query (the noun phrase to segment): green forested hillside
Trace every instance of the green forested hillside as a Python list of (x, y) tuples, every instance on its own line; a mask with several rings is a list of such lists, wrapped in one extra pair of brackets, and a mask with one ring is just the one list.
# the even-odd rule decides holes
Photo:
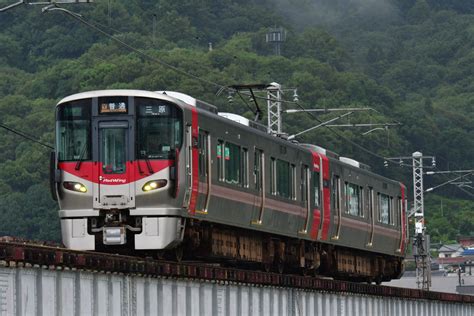
[[(237, 98), (229, 105), (225, 94), (217, 96), (218, 85), (279, 82), (286, 87), (297, 87), (301, 104), (308, 107), (370, 106), (380, 114), (360, 114), (350, 120), (382, 122), (401, 122), (403, 126), (362, 136), (363, 130), (338, 130), (347, 138), (382, 156), (406, 156), (417, 150), (437, 157), (439, 170), (474, 168), (474, 92), (472, 64), (474, 60), (474, 5), (469, 1), (409, 0), (316, 0), (249, 0), (153, 1), (97, 0), (92, 4), (68, 5), (68, 9), (81, 14), (89, 26), (59, 11), (41, 13), (40, 6), (21, 6), (0, 14), (0, 123), (32, 135), (42, 142), (52, 144), (54, 137), (54, 104), (68, 94), (95, 89), (124, 88), (155, 90), (177, 90), (216, 104), (220, 110), (250, 115), (249, 109)], [(59, 227), (55, 203), (49, 198), (48, 179), (48, 149), (0, 128), (0, 235), (8, 234), (32, 238), (59, 240)], [(453, 240), (456, 235), (474, 233), (474, 216), (473, 190), (466, 192), (448, 185), (436, 191), (441, 195), (427, 194), (427, 216), (432, 240)], [(382, 160), (362, 150), (325, 128), (303, 135), (301, 141), (319, 144), (343, 155), (353, 157), (372, 166), (377, 172), (410, 184), (411, 170), (394, 166), (384, 169)], [(265, 32), (272, 26), (284, 26), (288, 33), (280, 56), (274, 56), (272, 47), (265, 43)], [(318, 123), (306, 114), (284, 115), (285, 131), (292, 134)], [(91, 25), (100, 28), (148, 56), (130, 50), (93, 29)], [(445, 182), (446, 178), (426, 177), (426, 186)], [(295, 104), (286, 104), (286, 108), (294, 108)], [(179, 68), (179, 72), (163, 64)]]

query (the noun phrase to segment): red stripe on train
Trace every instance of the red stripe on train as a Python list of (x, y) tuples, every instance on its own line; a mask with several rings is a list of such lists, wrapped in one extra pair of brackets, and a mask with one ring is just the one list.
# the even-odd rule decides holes
[[(100, 184), (114, 185), (118, 185), (130, 183), (137, 181), (163, 170), (173, 165), (173, 160), (149, 160), (147, 166), (147, 162), (143, 160), (138, 160), (136, 161), (127, 161), (126, 166), (126, 172), (119, 174), (112, 174), (104, 173), (101, 162), (85, 161), (81, 163), (79, 170), (76, 170), (77, 162), (59, 162), (59, 169), (82, 179), (95, 183), (99, 183), (100, 178)], [(152, 173), (150, 170), (151, 167)]]
[[(324, 214), (322, 232), (322, 240), (328, 240), (329, 229), (331, 217), (330, 191), (330, 187), (324, 187), (324, 183), (323, 184), (323, 196), (324, 210)], [(323, 181), (329, 184), (330, 183), (329, 162), (328, 158), (325, 155), (321, 155), (323, 162)]]
[(198, 143), (199, 130), (198, 125), (198, 115), (197, 110), (194, 106), (192, 109), (192, 170), (192, 190), (190, 199), (189, 208), (188, 212), (193, 215), (195, 214), (195, 209), (197, 201), (198, 193), (199, 178), (198, 169), (199, 162), (198, 149), (197, 145)]

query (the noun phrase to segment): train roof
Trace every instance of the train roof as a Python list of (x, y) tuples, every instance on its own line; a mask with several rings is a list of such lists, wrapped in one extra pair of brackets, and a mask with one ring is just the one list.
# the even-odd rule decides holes
[(90, 91), (74, 94), (66, 97), (59, 101), (58, 104), (77, 100), (97, 97), (110, 96), (134, 96), (151, 98), (155, 98), (166, 99), (169, 101), (174, 101), (174, 98), (172, 98), (160, 93), (142, 90), (120, 89), (107, 89), (105, 90), (100, 90)]
[(156, 98), (176, 103), (182, 102), (191, 106), (203, 109), (213, 113), (217, 115), (217, 107), (209, 103), (194, 98), (183, 93), (172, 91), (147, 91), (143, 90), (121, 89), (107, 89), (105, 90), (98, 90), (79, 93), (68, 96), (59, 101), (58, 104), (83, 99), (107, 96), (132, 96), (150, 98)]

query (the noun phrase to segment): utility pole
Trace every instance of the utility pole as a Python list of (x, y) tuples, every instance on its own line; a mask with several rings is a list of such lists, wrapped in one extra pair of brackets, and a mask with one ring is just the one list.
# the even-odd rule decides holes
[[(414, 202), (413, 211), (409, 214), (415, 216), (415, 233), (413, 245), (414, 246), (413, 250), (416, 266), (417, 288), (429, 291), (431, 284), (431, 260), (429, 252), (430, 245), (429, 236), (425, 232), (426, 230), (424, 216), (424, 200), (423, 177), (423, 159), (430, 159), (434, 168), (435, 164), (435, 157), (431, 156), (425, 156), (419, 151), (413, 153), (411, 157), (398, 157), (386, 158), (387, 160), (400, 162), (401, 165), (412, 165), (413, 171), (413, 182)], [(407, 164), (403, 163), (408, 160)]]
[(267, 88), (267, 119), (268, 123), (267, 128), (268, 133), (274, 135), (281, 135), (282, 131), (281, 112), (281, 106), (282, 94), (281, 85), (277, 83), (273, 82)]

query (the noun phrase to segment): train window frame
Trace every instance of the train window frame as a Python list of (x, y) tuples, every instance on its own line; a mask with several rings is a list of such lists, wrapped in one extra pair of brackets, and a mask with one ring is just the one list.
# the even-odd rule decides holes
[(395, 205), (396, 201), (392, 196), (390, 196), (391, 212), (390, 220), (389, 221), (389, 225), (394, 226), (396, 226), (395, 222), (396, 218), (395, 214), (397, 210), (396, 203)]
[[(62, 162), (79, 161), (88, 161), (92, 160), (92, 115), (91, 111), (92, 101), (89, 97), (88, 99), (82, 99), (60, 104), (56, 107), (56, 128), (55, 132), (56, 142), (56, 148), (58, 155), (58, 161)], [(79, 116), (72, 112), (77, 108), (81, 109)], [(73, 139), (71, 143), (70, 139)]]
[[(362, 205), (362, 198), (363, 188), (360, 186), (356, 184), (349, 182), (345, 182), (344, 185), (344, 192), (345, 213), (352, 216), (360, 217), (364, 218), (364, 213)], [(357, 197), (357, 201), (355, 204), (351, 202), (351, 197), (355, 197), (356, 196)], [(357, 194), (348, 194), (351, 190)], [(356, 209), (352, 206), (356, 205), (357, 207)]]
[(231, 142), (225, 141), (224, 146), (223, 156), (224, 156), (223, 162), (224, 166), (224, 179), (225, 183), (237, 186), (241, 185), (242, 178), (241, 171), (242, 173), (241, 166), (241, 146), (237, 144)]
[(276, 162), (276, 195), (283, 198), (287, 199), (291, 199), (291, 173), (290, 164), (288, 161), (277, 159)]
[[(176, 149), (181, 149), (184, 143), (183, 136), (186, 128), (184, 124), (182, 109), (176, 104), (166, 101), (158, 99), (134, 96), (135, 122), (135, 141), (136, 143), (135, 154), (138, 159), (173, 159), (175, 154)], [(152, 106), (166, 106), (168, 111), (157, 115), (148, 113), (147, 110), (142, 110)], [(152, 134), (161, 135), (160, 138), (151, 137)], [(167, 134), (167, 138), (162, 136)], [(110, 113), (106, 113), (108, 116)]]
[[(392, 204), (390, 198), (392, 198), (388, 195), (383, 193), (378, 193), (378, 221), (383, 224), (387, 225), (391, 225), (390, 222)], [(384, 206), (383, 201), (386, 197), (387, 202), (386, 204), (388, 208), (388, 209), (384, 210)], [(384, 218), (383, 214), (386, 214), (386, 218)]]

